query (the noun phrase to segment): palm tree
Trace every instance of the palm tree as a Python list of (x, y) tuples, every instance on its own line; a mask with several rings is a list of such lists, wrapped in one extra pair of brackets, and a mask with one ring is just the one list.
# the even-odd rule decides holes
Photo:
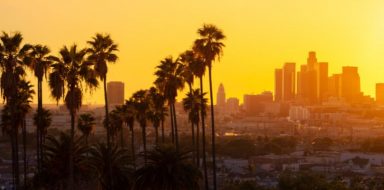
[(168, 57), (161, 61), (161, 63), (157, 67), (155, 74), (157, 78), (154, 83), (158, 89), (162, 92), (164, 96), (167, 100), (170, 108), (170, 112), (172, 132), (172, 138), (176, 145), (177, 150), (179, 146), (178, 139), (178, 133), (176, 115), (175, 104), (178, 90), (183, 89), (184, 85), (183, 70), (183, 66), (178, 59), (174, 60), (172, 57)]
[(21, 125), (21, 119), (17, 112), (18, 97), (19, 89), (18, 90), (19, 85), (24, 78), (26, 74), (24, 68), (26, 65), (23, 60), (31, 46), (27, 44), (21, 46), (23, 38), (20, 33), (14, 33), (12, 36), (4, 32), (0, 37), (1, 41), (0, 46), (0, 68), (2, 72), (1, 75), (0, 91), (2, 95), (3, 100), (5, 101), (6, 105), (4, 112), (9, 116), (10, 121), (2, 124), (8, 125), (8, 133), (11, 137), (12, 157), (12, 167), (13, 171), (14, 187), (19, 190), (19, 168), (18, 161), (19, 163), (18, 152), (18, 129)]
[[(118, 190), (123, 189), (130, 189), (132, 182), (131, 178), (132, 168), (130, 163), (131, 159), (127, 150), (120, 147), (115, 144), (113, 144), (109, 149), (106, 144), (99, 143), (92, 147), (90, 151), (90, 164), (96, 173), (99, 181), (103, 189), (114, 189)], [(108, 173), (109, 171), (108, 166), (111, 166), (112, 170), (112, 174), (113, 178), (109, 178)], [(108, 184), (112, 184), (115, 185), (109, 188)], [(113, 182), (108, 182), (109, 179), (113, 179)]]
[(164, 106), (165, 102), (165, 98), (164, 97), (155, 87), (151, 87), (148, 94), (150, 103), (150, 115), (149, 119), (150, 119), (155, 129), (155, 141), (157, 145), (159, 142), (158, 137), (159, 139), (158, 130), (161, 124), (162, 130), (162, 140), (164, 143), (164, 122), (167, 110), (166, 106), (165, 108)]
[[(52, 119), (50, 111), (46, 109), (42, 108), (41, 113), (39, 113), (39, 111), (34, 114), (33, 120), (35, 127), (40, 122), (42, 137), (41, 136), (42, 146), (45, 142), (45, 137), (47, 133), (47, 129), (48, 129), (52, 122)], [(44, 152), (43, 147), (40, 147), (42, 151), (42, 159), (44, 156)]]
[(139, 124), (142, 130), (143, 151), (144, 159), (145, 163), (147, 162), (146, 151), (147, 151), (146, 142), (146, 131), (147, 121), (149, 117), (149, 103), (147, 94), (147, 90), (139, 90), (132, 95), (132, 99), (134, 103), (134, 105), (136, 112), (136, 120)]
[(49, 70), (52, 63), (49, 56), (50, 50), (47, 46), (41, 45), (35, 45), (31, 47), (31, 51), (28, 52), (28, 56), (25, 57), (23, 61), (27, 63), (37, 79), (38, 83), (37, 88), (38, 103), (37, 114), (38, 119), (36, 125), (37, 155), (38, 161), (37, 163), (38, 173), (41, 169), (41, 164), (42, 152), (43, 152), (42, 148), (43, 140), (42, 135), (43, 137), (42, 124), (42, 113), (43, 105), (42, 92), (43, 94), (42, 85), (43, 79), (47, 74)]
[[(124, 122), (121, 108), (123, 107), (119, 106), (117, 107), (109, 113), (110, 120), (109, 123), (109, 127), (111, 138), (111, 142), (115, 142), (117, 138), (117, 134), (120, 130), (121, 137), (120, 135), (121, 145), (122, 147), (123, 145), (123, 124)], [(105, 121), (106, 123), (106, 120)]]
[(217, 186), (216, 181), (216, 161), (215, 140), (215, 136), (214, 113), (213, 101), (212, 82), (212, 63), (216, 58), (219, 59), (223, 52), (224, 45), (225, 44), (221, 41), (225, 39), (225, 36), (222, 31), (215, 26), (209, 24), (205, 24), (202, 28), (198, 29), (198, 33), (201, 37), (195, 41), (193, 49), (195, 50), (200, 57), (204, 59), (204, 63), (208, 68), (209, 79), (210, 91), (210, 98), (211, 112), (212, 146), (212, 151), (213, 173), (213, 184), (214, 190), (216, 190)]
[(131, 153), (134, 166), (135, 167), (136, 167), (135, 154), (135, 149), (134, 130), (134, 123), (136, 115), (135, 103), (133, 99), (131, 97), (128, 101), (127, 99), (124, 105), (125, 114), (125, 118), (124, 120), (126, 124), (129, 128), (131, 133)]
[[(197, 166), (201, 165), (200, 164), (200, 155), (199, 151), (200, 147), (199, 136), (200, 135), (199, 128), (200, 119), (201, 101), (200, 89), (196, 89), (191, 92), (187, 93), (185, 98), (183, 100), (183, 107), (186, 112), (188, 112), (188, 120), (196, 126), (196, 144), (197, 145), (193, 146), (193, 149), (196, 153)], [(203, 97), (203, 102), (204, 108), (203, 113), (205, 117), (206, 114), (206, 109), (207, 99)], [(193, 138), (191, 140), (195, 141), (194, 133), (192, 133)], [(204, 93), (203, 96), (204, 97), (206, 93)], [(192, 132), (194, 131), (193, 129)]]
[(31, 108), (30, 104), (32, 100), (34, 92), (32, 89), (33, 86), (31, 85), (29, 81), (22, 80), (19, 85), (18, 90), (19, 90), (17, 100), (18, 98), (18, 104), (17, 106), (20, 117), (22, 121), (21, 123), (22, 129), (23, 152), (23, 164), (24, 177), (23, 175), (24, 183), (24, 188), (26, 188), (27, 182), (27, 168), (26, 147), (26, 116), (29, 111)]
[[(202, 164), (204, 172), (204, 181), (205, 189), (209, 189), (208, 182), (207, 162), (206, 157), (206, 145), (205, 124), (205, 120), (206, 112), (202, 110), (206, 110), (206, 106), (204, 102), (207, 102), (204, 98), (203, 85), (203, 77), (205, 72), (206, 66), (204, 65), (204, 61), (203, 59), (197, 52), (189, 50), (185, 54), (189, 55), (189, 68), (196, 77), (199, 78), (200, 90), (200, 110), (201, 126), (202, 132), (201, 136), (202, 146)], [(200, 162), (199, 158), (197, 161)], [(199, 150), (196, 151), (199, 153)], [(198, 139), (197, 142), (199, 142)]]
[(153, 151), (148, 152), (148, 164), (139, 169), (135, 173), (135, 183), (133, 189), (148, 190), (192, 190), (199, 189), (199, 181), (201, 177), (201, 174), (197, 167), (193, 164), (187, 161), (190, 157), (188, 152), (181, 152), (172, 145), (162, 145), (156, 147)]
[(79, 182), (89, 180), (91, 177), (91, 171), (88, 166), (88, 158), (86, 154), (88, 149), (85, 145), (84, 138), (77, 138), (73, 139), (71, 134), (64, 133), (60, 133), (58, 137), (48, 136), (47, 141), (44, 145), (45, 152), (43, 162), (44, 160), (43, 168), (42, 172), (37, 174), (42, 179), (42, 183), (40, 185), (44, 186), (47, 189), (71, 189), (68, 186), (67, 180), (70, 175), (68, 168), (71, 161), (71, 157), (73, 158), (74, 178)]
[[(115, 63), (119, 57), (115, 54), (117, 50), (118, 52), (118, 47), (111, 38), (110, 35), (105, 35), (98, 33), (92, 38), (92, 40), (87, 42), (91, 47), (87, 50), (90, 55), (89, 55), (88, 59), (94, 63), (95, 70), (98, 76), (103, 83), (104, 90), (105, 110), (105, 126), (109, 126), (109, 120), (108, 116), (109, 116), (107, 92), (106, 85), (107, 81), (108, 63)], [(110, 132), (107, 127), (107, 145), (110, 146)]]
[[(60, 50), (60, 58), (56, 57), (51, 57), (54, 62), (52, 66), (52, 71), (49, 76), (49, 84), (51, 91), (51, 96), (58, 101), (63, 98), (66, 106), (69, 111), (71, 119), (71, 128), (70, 130), (71, 144), (70, 148), (72, 148), (75, 132), (75, 121), (76, 115), (82, 104), (82, 100), (83, 96), (82, 87), (84, 85), (91, 90), (95, 89), (98, 85), (95, 72), (92, 68), (92, 63), (85, 61), (86, 49), (78, 50), (76, 45), (74, 45), (69, 48), (65, 46)], [(73, 176), (74, 174), (74, 164), (73, 155), (69, 155), (69, 184), (69, 188), (74, 189), (74, 180)]]
[(77, 128), (81, 131), (83, 136), (85, 137), (86, 144), (88, 147), (88, 138), (92, 131), (95, 126), (95, 119), (93, 115), (89, 113), (87, 113), (79, 115), (77, 126)]

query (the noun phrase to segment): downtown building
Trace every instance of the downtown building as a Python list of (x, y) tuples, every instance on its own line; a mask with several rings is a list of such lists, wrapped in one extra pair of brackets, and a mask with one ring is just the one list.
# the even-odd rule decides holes
[(124, 97), (124, 83), (119, 81), (112, 81), (107, 83), (107, 94), (108, 104), (111, 105), (112, 108), (118, 105), (123, 105), (124, 103), (125, 98)]

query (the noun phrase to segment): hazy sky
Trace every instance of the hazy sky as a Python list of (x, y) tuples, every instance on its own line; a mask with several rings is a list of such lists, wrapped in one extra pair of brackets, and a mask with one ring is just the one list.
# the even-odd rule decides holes
[[(125, 82), (126, 99), (136, 90), (150, 87), (154, 79), (154, 69), (161, 59), (170, 55), (176, 56), (188, 48), (197, 37), (196, 31), (204, 23), (213, 23), (223, 30), (226, 36), (224, 54), (220, 62), (214, 63), (214, 91), (222, 81), (228, 97), (239, 97), (241, 102), (243, 94), (260, 92), (274, 89), (274, 69), (283, 65), (284, 62), (296, 62), (297, 66), (306, 62), (307, 51), (317, 51), (318, 61), (328, 61), (330, 74), (340, 72), (343, 65), (358, 66), (363, 90), (366, 94), (375, 95), (375, 83), (384, 81), (384, 0), (289, 0), (176, 0), (34, 0), (0, 0), (0, 31), (10, 32), (19, 31), (23, 33), (25, 42), (47, 44), (55, 54), (62, 46), (76, 43), (82, 46), (97, 32), (109, 33), (118, 44), (120, 49), (118, 54), (120, 58), (116, 65), (110, 66), (108, 80), (119, 80)], [(102, 103), (102, 90), (100, 89), (85, 99), (84, 103)], [(53, 102), (45, 85), (44, 102)]]

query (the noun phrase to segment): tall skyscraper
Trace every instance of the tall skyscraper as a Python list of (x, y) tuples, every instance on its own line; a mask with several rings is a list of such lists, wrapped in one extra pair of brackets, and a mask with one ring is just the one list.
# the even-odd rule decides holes
[(297, 85), (298, 99), (302, 102), (312, 104), (320, 102), (326, 99), (328, 90), (327, 91), (328, 85), (328, 62), (317, 62), (316, 52), (312, 51), (308, 53), (307, 64), (301, 66), (300, 70), (297, 75)]
[(384, 103), (384, 83), (377, 83), (376, 86), (376, 102), (379, 104), (383, 105)]
[(224, 87), (222, 83), (220, 83), (217, 94), (217, 101), (216, 105), (222, 108), (224, 108), (226, 104), (226, 98), (225, 91)]
[(282, 69), (275, 69), (275, 94), (274, 101), (281, 101), (282, 99), (282, 90), (283, 86), (282, 73), (283, 72)]
[(358, 68), (356, 67), (346, 66), (342, 68), (342, 75), (341, 96), (348, 102), (357, 102), (359, 101), (361, 97), (360, 84), (360, 78), (358, 72)]
[(107, 97), (109, 105), (115, 106), (116, 105), (120, 105), (124, 104), (124, 83), (119, 81), (112, 81), (107, 83)]
[(341, 96), (341, 84), (342, 86), (341, 78), (341, 74), (335, 74), (328, 78), (328, 96), (338, 98), (342, 97)]
[(282, 100), (285, 101), (293, 101), (295, 97), (296, 92), (295, 87), (295, 80), (296, 76), (295, 63), (285, 63), (282, 70), (282, 80), (283, 78), (282, 85)]

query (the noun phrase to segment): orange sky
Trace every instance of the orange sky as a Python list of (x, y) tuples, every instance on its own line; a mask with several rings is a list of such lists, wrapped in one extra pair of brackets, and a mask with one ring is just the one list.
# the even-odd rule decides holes
[[(367, 94), (375, 95), (374, 87), (376, 82), (384, 82), (384, 0), (321, 0), (270, 0), (266, 1), (252, 0), (141, 0), (0, 0), (0, 30), (8, 32), (19, 31), (23, 33), (26, 42), (47, 44), (55, 53), (64, 45), (78, 44), (82, 46), (97, 32), (109, 33), (119, 45), (120, 49), (118, 63), (110, 67), (109, 80), (119, 80), (126, 83), (126, 99), (136, 90), (149, 87), (154, 79), (154, 68), (160, 60), (169, 55), (176, 56), (191, 46), (193, 40), (197, 37), (196, 30), (204, 23), (212, 23), (222, 29), (227, 37), (225, 43), (224, 56), (220, 62), (214, 64), (214, 88), (216, 92), (219, 82), (224, 83), (227, 97), (239, 97), (242, 102), (242, 95), (246, 93), (258, 93), (264, 90), (274, 90), (273, 70), (287, 61), (303, 64), (306, 60), (307, 52), (312, 50), (317, 52), (319, 61), (328, 61), (330, 65), (330, 73), (340, 72), (343, 65), (358, 66), (363, 90)], [(102, 103), (102, 90), (100, 89), (85, 99), (84, 103)], [(44, 102), (53, 102), (45, 86)]]

